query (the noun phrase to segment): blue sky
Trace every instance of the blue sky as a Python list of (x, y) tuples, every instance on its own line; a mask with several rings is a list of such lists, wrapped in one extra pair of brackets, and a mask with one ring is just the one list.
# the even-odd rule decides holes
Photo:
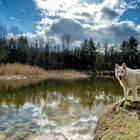
[(35, 36), (45, 35), (45, 31), (49, 30), (53, 32), (56, 38), (60, 38), (62, 34), (66, 32), (71, 34), (72, 38), (76, 41), (80, 41), (85, 38), (89, 38), (91, 37), (95, 40), (101, 42), (117, 43), (122, 41), (132, 35), (133, 35), (138, 39), (140, 39), (140, 0), (0, 0), (0, 22), (4, 24), (9, 28), (12, 26), (18, 26), (21, 31), (25, 34), (31, 38)]
[(20, 29), (21, 30), (26, 33), (26, 32), (30, 32), (35, 33), (36, 23), (38, 21), (41, 19), (39, 10), (35, 7), (35, 4), (33, 0), (0, 0), (1, 1), (0, 8), (0, 20), (5, 24), (8, 26), (18, 26)]

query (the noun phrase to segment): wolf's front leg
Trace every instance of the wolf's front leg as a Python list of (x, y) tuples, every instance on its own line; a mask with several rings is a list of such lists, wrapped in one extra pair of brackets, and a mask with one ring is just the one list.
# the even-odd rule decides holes
[(133, 88), (132, 89), (132, 93), (133, 101), (136, 101), (137, 95), (137, 88), (135, 87)]
[(124, 100), (127, 100), (128, 92), (129, 94), (129, 89), (125, 87), (123, 88), (124, 92)]

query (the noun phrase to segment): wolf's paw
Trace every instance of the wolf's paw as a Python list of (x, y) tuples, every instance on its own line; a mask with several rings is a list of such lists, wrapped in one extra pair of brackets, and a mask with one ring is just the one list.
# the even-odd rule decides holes
[(132, 97), (132, 102), (135, 102), (137, 98), (138, 97)]
[(136, 100), (137, 99), (132, 99), (132, 102), (135, 102)]

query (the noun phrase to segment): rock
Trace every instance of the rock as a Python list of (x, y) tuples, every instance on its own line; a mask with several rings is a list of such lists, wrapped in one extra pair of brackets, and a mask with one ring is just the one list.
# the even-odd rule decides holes
[(96, 136), (95, 136), (94, 140), (140, 140), (140, 101), (133, 102), (128, 100), (126, 101), (120, 101), (113, 105), (114, 106), (110, 108), (102, 114), (98, 121), (95, 131)]
[(0, 140), (6, 140), (6, 135), (2, 133), (0, 133)]

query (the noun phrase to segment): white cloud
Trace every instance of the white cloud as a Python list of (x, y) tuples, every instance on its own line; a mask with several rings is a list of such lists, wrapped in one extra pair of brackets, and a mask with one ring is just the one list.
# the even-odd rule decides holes
[(11, 20), (18, 22), (21, 20), (14, 17), (10, 17)]
[(137, 31), (140, 32), (140, 25), (137, 25), (136, 28)]
[(29, 32), (25, 34), (22, 35), (24, 36), (28, 36), (30, 38), (35, 38), (37, 36), (34, 34)]
[(25, 9), (21, 9), (22, 14), (23, 13), (26, 13), (26, 10)]
[(58, 12), (60, 10), (65, 11), (70, 10), (68, 9), (74, 7), (78, 4), (78, 0), (72, 0), (74, 1), (68, 0), (61, 0), (57, 1), (51, 0), (35, 0), (37, 7), (43, 10), (52, 11)]
[(10, 40), (11, 38), (15, 38), (14, 37), (13, 33), (9, 32), (11, 33), (7, 33), (6, 39)]
[(39, 23), (39, 24), (44, 25), (51, 25), (56, 21), (51, 19), (50, 20), (47, 16), (46, 18), (43, 18)]

